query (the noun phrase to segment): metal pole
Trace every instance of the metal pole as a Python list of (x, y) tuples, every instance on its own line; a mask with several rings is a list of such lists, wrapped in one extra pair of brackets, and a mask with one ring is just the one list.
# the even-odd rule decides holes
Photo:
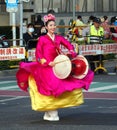
[(75, 0), (73, 0), (73, 20), (75, 20)]
[(20, 46), (23, 46), (23, 2), (24, 1), (20, 0)]
[(12, 14), (12, 28), (13, 40), (13, 46), (16, 46), (16, 16), (15, 18), (16, 14), (14, 11)]

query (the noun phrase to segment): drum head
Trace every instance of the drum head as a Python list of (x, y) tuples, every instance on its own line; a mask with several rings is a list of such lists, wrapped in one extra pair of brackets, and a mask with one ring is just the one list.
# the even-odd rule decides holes
[(53, 68), (53, 71), (56, 77), (60, 79), (64, 79), (68, 77), (69, 76), (71, 72), (72, 66), (71, 62), (68, 56), (64, 55), (59, 55), (54, 59), (55, 65)]
[[(77, 57), (72, 60), (74, 64), (75, 62), (77, 64), (75, 69), (71, 71), (76, 71), (74, 75), (73, 76), (73, 77), (78, 79), (82, 79), (87, 75), (89, 68), (88, 62), (86, 58), (83, 56), (82, 55), (78, 55)], [(77, 63), (77, 60), (78, 60), (79, 63)], [(75, 61), (76, 59), (76, 62), (73, 61)], [(76, 70), (79, 69), (81, 70)]]

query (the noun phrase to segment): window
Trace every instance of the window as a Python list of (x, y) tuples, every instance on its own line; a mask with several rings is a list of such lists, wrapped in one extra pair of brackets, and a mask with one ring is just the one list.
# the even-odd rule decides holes
[(3, 13), (1, 12), (6, 12), (6, 2), (5, 4), (4, 0), (0, 0), (0, 12)]
[[(117, 7), (117, 0), (75, 0), (75, 8), (76, 12), (108, 12), (112, 11), (116, 12), (117, 10), (116, 5)], [(37, 11), (37, 13), (45, 13), (49, 10), (53, 10), (57, 13), (69, 13), (73, 11), (73, 0), (35, 0), (35, 4)], [(40, 5), (38, 4), (39, 2), (40, 4)]]

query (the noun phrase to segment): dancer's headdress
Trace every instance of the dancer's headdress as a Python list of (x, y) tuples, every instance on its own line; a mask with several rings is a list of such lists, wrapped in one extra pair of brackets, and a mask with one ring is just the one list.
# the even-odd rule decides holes
[(49, 14), (44, 16), (44, 21), (45, 23), (50, 20), (54, 20), (55, 22), (55, 16), (53, 14)]

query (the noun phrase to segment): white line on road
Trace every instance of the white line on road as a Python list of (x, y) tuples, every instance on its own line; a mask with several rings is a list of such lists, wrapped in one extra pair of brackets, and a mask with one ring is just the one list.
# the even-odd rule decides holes
[(21, 96), (23, 97), (19, 96), (21, 97), (15, 97), (7, 99), (0, 100), (0, 102), (12, 101), (18, 99), (26, 98), (26, 96)]
[(0, 87), (0, 90), (7, 90), (16, 88), (20, 88), (16, 85), (14, 86), (4, 87)]
[(90, 84), (96, 84), (100, 82), (98, 82), (93, 82)]
[(0, 84), (9, 83), (16, 83), (16, 80), (11, 80), (13, 81), (0, 81)]
[(87, 91), (92, 92), (103, 90), (105, 90), (117, 88), (117, 85), (112, 85), (110, 86), (105, 86), (97, 88), (92, 88)]

